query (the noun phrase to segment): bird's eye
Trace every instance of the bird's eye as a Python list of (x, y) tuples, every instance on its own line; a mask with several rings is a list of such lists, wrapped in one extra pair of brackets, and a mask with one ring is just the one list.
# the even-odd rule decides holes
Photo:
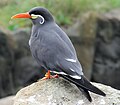
[(45, 18), (44, 20), (43, 16), (39, 15), (31, 14), (32, 19), (35, 19), (40, 18), (40, 22), (38, 23), (43, 24), (45, 22)]

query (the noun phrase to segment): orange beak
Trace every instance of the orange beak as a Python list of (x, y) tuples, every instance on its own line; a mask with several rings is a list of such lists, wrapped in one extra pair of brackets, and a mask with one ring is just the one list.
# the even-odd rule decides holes
[(17, 14), (11, 17), (11, 19), (22, 18), (31, 18), (30, 14), (28, 13), (19, 13), (21, 14)]

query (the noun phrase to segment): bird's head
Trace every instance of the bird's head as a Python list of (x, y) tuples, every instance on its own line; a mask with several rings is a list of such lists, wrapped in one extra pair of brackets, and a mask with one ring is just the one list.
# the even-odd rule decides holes
[(46, 9), (42, 7), (34, 7), (36, 8), (32, 8), (29, 12), (16, 14), (17, 15), (12, 16), (11, 19), (22, 18), (30, 18), (32, 20), (33, 24), (42, 24), (40, 25), (47, 23), (45, 22), (50, 22), (54, 21), (53, 17), (50, 12)]

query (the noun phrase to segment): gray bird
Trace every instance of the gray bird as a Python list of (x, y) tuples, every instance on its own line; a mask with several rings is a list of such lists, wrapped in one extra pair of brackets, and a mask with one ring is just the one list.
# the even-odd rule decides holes
[(44, 69), (49, 72), (47, 73), (45, 78), (52, 78), (52, 75), (51, 77), (50, 72), (57, 74), (62, 77), (76, 85), (83, 93), (87, 98), (90, 102), (92, 101), (89, 91), (100, 95), (105, 96), (106, 94), (96, 87), (94, 86), (87, 80), (82, 71), (82, 68), (80, 63), (78, 60), (75, 49), (72, 43), (66, 34), (55, 22), (53, 17), (50, 12), (46, 9), (42, 7), (34, 7), (36, 8), (32, 8), (29, 12), (25, 13), (21, 13), (13, 16), (12, 18), (29, 18), (32, 20), (32, 24), (33, 23), (31, 36), (29, 42), (31, 52), (33, 56), (40, 66), (44, 68)]

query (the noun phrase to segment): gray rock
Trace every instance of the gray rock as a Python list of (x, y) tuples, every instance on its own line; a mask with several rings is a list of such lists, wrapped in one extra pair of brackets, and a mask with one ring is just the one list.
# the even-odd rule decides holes
[(30, 29), (26, 29), (28, 28), (24, 29), (21, 29), (17, 30), (13, 33), (13, 37), (16, 42), (16, 49), (15, 54), (15, 58), (18, 59), (24, 56), (28, 56), (31, 55), (29, 46), (28, 42), (29, 42), (30, 33)]
[(11, 42), (14, 42), (11, 36), (9, 36), (0, 29), (0, 97), (4, 97), (10, 94), (14, 93), (13, 78), (12, 69), (14, 65), (14, 53), (13, 51), (14, 47), (13, 47)]
[(93, 99), (94, 100), (90, 103), (83, 94), (79, 91), (77, 87), (69, 82), (61, 78), (59, 78), (57, 79), (41, 80), (31, 85), (20, 90), (15, 97), (14, 101), (14, 105), (120, 105), (120, 91), (114, 89), (108, 86), (102, 85), (103, 84), (92, 83), (96, 86), (102, 90), (108, 95), (105, 97), (100, 96), (93, 93), (91, 93), (91, 95)]
[(15, 86), (20, 87), (25, 86), (32, 83), (36, 81), (40, 78), (44, 76), (45, 72), (44, 74), (44, 70), (41, 70), (40, 66), (38, 65), (36, 61), (31, 57), (33, 56), (25, 56), (27, 57), (23, 57), (17, 60), (16, 62), (14, 74), (16, 74), (14, 76), (15, 80), (14, 83), (15, 81)]
[(95, 45), (95, 54), (93, 62), (93, 70), (92, 81), (95, 81), (103, 83), (109, 85), (118, 89), (120, 89), (120, 13), (119, 15), (120, 10), (115, 10), (110, 12), (106, 14), (105, 14), (100, 17), (99, 18), (97, 22), (96, 40)]
[(13, 105), (14, 100), (14, 96), (10, 96), (0, 99), (0, 105)]

